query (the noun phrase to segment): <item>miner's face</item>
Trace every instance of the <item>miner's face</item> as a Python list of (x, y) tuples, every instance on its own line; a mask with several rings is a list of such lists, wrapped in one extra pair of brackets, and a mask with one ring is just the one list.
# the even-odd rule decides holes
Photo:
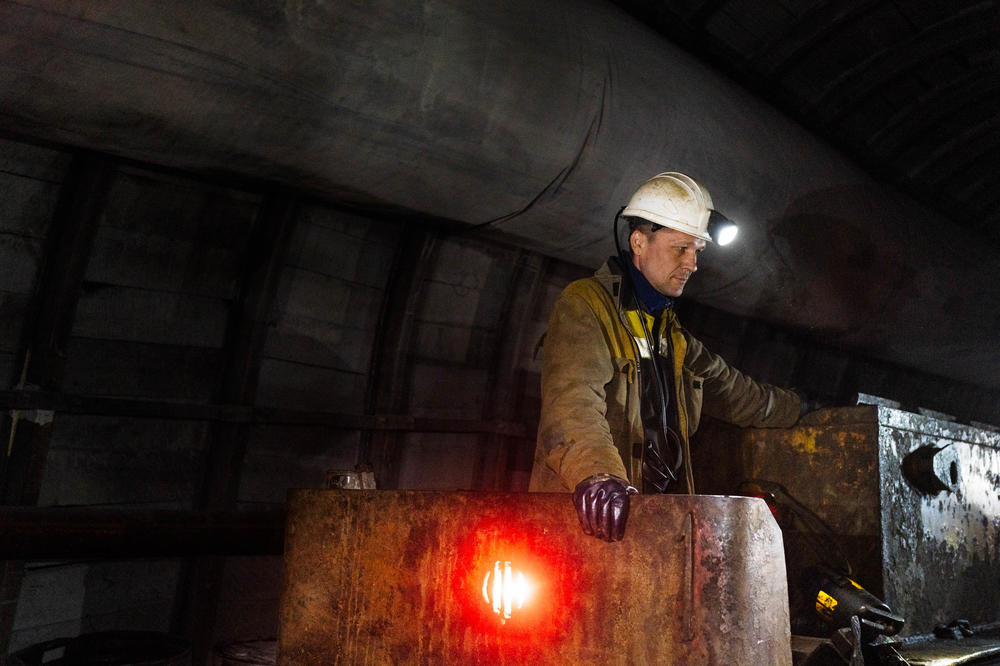
[(658, 292), (673, 297), (680, 296), (690, 277), (697, 269), (697, 255), (706, 247), (706, 241), (677, 230), (663, 227), (651, 232), (645, 228), (637, 229), (630, 234), (630, 242), (635, 266)]

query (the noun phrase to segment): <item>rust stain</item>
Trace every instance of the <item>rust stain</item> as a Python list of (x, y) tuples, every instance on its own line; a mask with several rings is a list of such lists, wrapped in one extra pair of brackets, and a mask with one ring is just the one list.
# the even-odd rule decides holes
[(797, 428), (792, 431), (791, 443), (797, 450), (811, 454), (816, 453), (817, 449), (816, 438), (820, 435), (821, 431), (815, 428)]
[[(448, 663), (505, 664), (619, 663), (650, 664), (712, 663), (765, 663), (789, 666), (788, 615), (780, 534), (762, 500), (703, 496), (637, 496), (624, 541), (606, 545), (582, 534), (566, 495), (332, 490), (295, 492), (290, 501), (285, 590), (282, 597), (279, 655), (280, 664), (373, 663), (425, 664)], [(534, 615), (525, 607), (501, 624), (482, 594), (484, 565), (494, 566), (496, 558), (514, 561), (528, 576), (548, 567), (539, 601), (547, 611)]]

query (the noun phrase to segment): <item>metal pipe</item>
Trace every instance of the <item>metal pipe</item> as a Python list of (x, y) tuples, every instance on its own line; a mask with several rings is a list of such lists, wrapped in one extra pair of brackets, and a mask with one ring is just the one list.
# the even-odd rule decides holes
[(0, 129), (201, 172), (223, 172), (287, 183), (334, 199), (412, 210), (492, 230), (516, 243), (574, 263), (596, 266), (611, 252), (610, 219), (639, 182), (665, 168), (688, 172), (707, 184), (719, 209), (743, 224), (739, 247), (712, 248), (688, 295), (723, 310), (809, 330), (815, 339), (987, 388), (1000, 388), (1000, 358), (995, 353), (995, 332), (1000, 326), (1000, 292), (992, 285), (1000, 265), (995, 249), (970, 241), (957, 226), (876, 182), (818, 139), (613, 7), (599, 0), (516, 0), (490, 4), (431, 0), (419, 3), (286, 0), (269, 3), (27, 0), (0, 6), (0, 32), (6, 48), (0, 67)]

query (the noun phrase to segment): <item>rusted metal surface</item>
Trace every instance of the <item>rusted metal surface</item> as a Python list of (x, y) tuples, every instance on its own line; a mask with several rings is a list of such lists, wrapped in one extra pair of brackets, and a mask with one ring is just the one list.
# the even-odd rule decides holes
[(877, 436), (876, 406), (863, 406), (823, 410), (806, 415), (796, 427), (784, 429), (742, 429), (710, 421), (699, 431), (693, 457), (699, 476), (699, 487), (714, 493), (734, 493), (741, 482), (749, 478), (772, 480), (783, 484), (793, 496), (821, 516), (839, 534), (878, 535), (878, 470), (874, 444)]
[[(700, 496), (643, 496), (634, 498), (624, 541), (609, 544), (583, 535), (566, 495), (324, 490), (292, 492), (286, 534), (285, 583), (280, 618), (278, 664), (585, 664), (791, 664), (786, 590), (780, 532), (762, 500)], [(529, 601), (503, 621), (484, 596), (484, 579), (497, 562), (511, 562), (536, 588)]]
[(887, 657), (894, 655), (904, 660), (907, 666), (958, 666), (962, 664), (974, 664), (978, 666), (994, 666), (1000, 662), (1000, 625), (987, 625), (973, 628), (974, 634), (957, 640), (943, 639), (927, 636), (909, 638), (890, 646), (884, 646), (879, 649), (880, 663), (891, 664), (899, 663)]
[[(855, 579), (907, 619), (902, 636), (929, 634), (936, 624), (962, 618), (979, 624), (997, 621), (1000, 607), (1000, 433), (916, 414), (879, 404), (823, 410), (806, 416), (796, 427), (782, 430), (737, 429), (711, 422), (700, 432), (694, 454), (699, 486), (717, 493), (736, 492), (739, 482), (748, 478), (768, 479), (783, 484), (794, 497), (818, 514), (834, 533), (820, 537), (843, 550), (853, 565)], [(793, 632), (810, 623), (797, 626), (795, 575), (816, 556), (802, 545), (815, 537), (792, 529), (784, 532), (792, 602)]]
[(822, 410), (805, 416), (797, 427), (785, 429), (741, 429), (714, 421), (705, 422), (698, 433), (693, 455), (697, 485), (702, 491), (723, 494), (739, 492), (741, 482), (748, 479), (767, 480), (782, 484), (790, 495), (817, 514), (835, 536), (820, 535), (812, 526), (784, 525), (783, 536), (788, 570), (792, 634), (827, 636), (831, 630), (814, 614), (813, 600), (806, 598), (800, 579), (802, 572), (827, 558), (830, 565), (841, 564), (836, 549), (842, 551), (850, 561), (854, 579), (878, 597), (882, 596), (882, 567), (877, 454), (877, 407), (866, 406)]
[[(978, 624), (1000, 620), (1000, 434), (897, 410), (879, 408), (879, 446), (880, 482), (885, 600), (908, 619), (911, 633), (929, 633), (935, 625), (961, 618)], [(899, 473), (905, 457), (923, 447), (932, 447), (948, 453), (947, 488), (931, 494), (918, 489)]]

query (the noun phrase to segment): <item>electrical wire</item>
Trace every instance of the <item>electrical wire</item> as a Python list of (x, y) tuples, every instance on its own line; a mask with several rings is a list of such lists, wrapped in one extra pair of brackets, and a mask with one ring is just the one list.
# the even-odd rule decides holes
[[(671, 481), (677, 481), (675, 470), (683, 464), (685, 473), (685, 481), (688, 495), (695, 493), (689, 443), (670, 428), (667, 416), (667, 391), (659, 360), (658, 347), (653, 345), (653, 338), (648, 327), (644, 313), (640, 312), (638, 318), (642, 327), (645, 340), (648, 347), (659, 400), (658, 405), (659, 421), (665, 445), (673, 439), (679, 440), (678, 459), (673, 466), (663, 465)], [(628, 259), (621, 247), (618, 230), (618, 223), (624, 206), (615, 215), (613, 226), (613, 233), (617, 254), (622, 266), (622, 282), (640, 305), (640, 301), (629, 276)], [(660, 464), (664, 462), (653, 447), (644, 446), (643, 455), (648, 450), (655, 454)], [(660, 467), (651, 465), (663, 478), (668, 479)], [(673, 349), (670, 344), (670, 353), (672, 359)], [(665, 487), (657, 489), (665, 493)]]

